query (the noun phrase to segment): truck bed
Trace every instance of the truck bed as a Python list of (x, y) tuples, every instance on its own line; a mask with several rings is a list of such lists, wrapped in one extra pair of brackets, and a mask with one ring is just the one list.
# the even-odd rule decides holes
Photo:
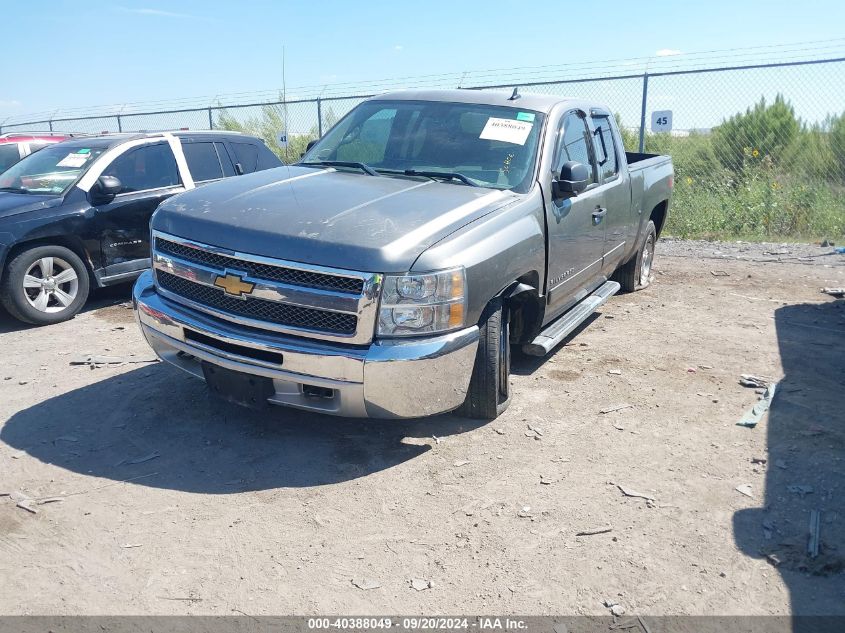
[(652, 167), (671, 161), (671, 157), (666, 155), (632, 152), (626, 152), (626, 157), (629, 169), (629, 171), (637, 171), (645, 168)]

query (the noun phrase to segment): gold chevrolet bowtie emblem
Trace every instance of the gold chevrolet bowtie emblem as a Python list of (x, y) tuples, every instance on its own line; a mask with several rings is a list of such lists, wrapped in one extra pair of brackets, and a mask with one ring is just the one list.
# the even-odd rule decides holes
[(228, 294), (241, 297), (245, 294), (250, 294), (256, 285), (249, 282), (245, 282), (240, 276), (228, 273), (224, 276), (218, 276), (215, 280), (214, 285), (222, 289)]

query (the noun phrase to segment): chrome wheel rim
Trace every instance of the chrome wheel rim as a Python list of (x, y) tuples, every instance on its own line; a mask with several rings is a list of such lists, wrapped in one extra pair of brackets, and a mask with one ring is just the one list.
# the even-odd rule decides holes
[(654, 242), (653, 237), (649, 235), (643, 247), (641, 266), (640, 284), (645, 285), (649, 281), (651, 270), (654, 253)]
[(57, 257), (42, 257), (32, 263), (24, 275), (23, 284), (24, 295), (31, 306), (40, 312), (47, 313), (56, 313), (64, 311), (75, 301), (79, 288), (79, 280), (76, 272), (69, 262)]

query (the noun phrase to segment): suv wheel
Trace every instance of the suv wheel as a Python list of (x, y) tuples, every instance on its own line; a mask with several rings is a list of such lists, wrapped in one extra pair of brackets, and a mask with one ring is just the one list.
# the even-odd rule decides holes
[(0, 299), (9, 313), (18, 320), (37, 325), (46, 325), (68, 320), (78, 313), (86, 301), (89, 293), (89, 279), (87, 270), (81, 259), (70, 249), (60, 246), (37, 246), (21, 252), (10, 261), (0, 287)]

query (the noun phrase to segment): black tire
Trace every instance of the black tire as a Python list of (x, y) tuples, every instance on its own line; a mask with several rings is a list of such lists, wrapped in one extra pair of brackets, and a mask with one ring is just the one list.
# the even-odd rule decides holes
[[(614, 280), (620, 283), (622, 292), (632, 292), (646, 288), (651, 282), (651, 271), (657, 239), (656, 229), (653, 221), (649, 220), (641, 243), (635, 255), (626, 263), (617, 269), (613, 276)], [(647, 259), (645, 256), (648, 251)]]
[[(68, 320), (77, 314), (86, 302), (89, 292), (89, 275), (83, 261), (67, 247), (47, 245), (33, 247), (19, 253), (13, 257), (6, 268), (0, 287), (0, 300), (10, 315), (23, 322), (38, 325), (48, 325)], [(45, 280), (45, 284), (40, 286), (32, 284), (39, 279)], [(57, 283), (58, 278), (68, 280)], [(45, 272), (47, 265), (51, 270)]]
[(479, 324), (480, 339), (466, 400), (458, 410), (459, 415), (476, 419), (493, 420), (506, 410), (511, 400), (510, 381), (511, 351), (509, 340), (509, 316), (500, 299), (495, 299), (487, 306)]

